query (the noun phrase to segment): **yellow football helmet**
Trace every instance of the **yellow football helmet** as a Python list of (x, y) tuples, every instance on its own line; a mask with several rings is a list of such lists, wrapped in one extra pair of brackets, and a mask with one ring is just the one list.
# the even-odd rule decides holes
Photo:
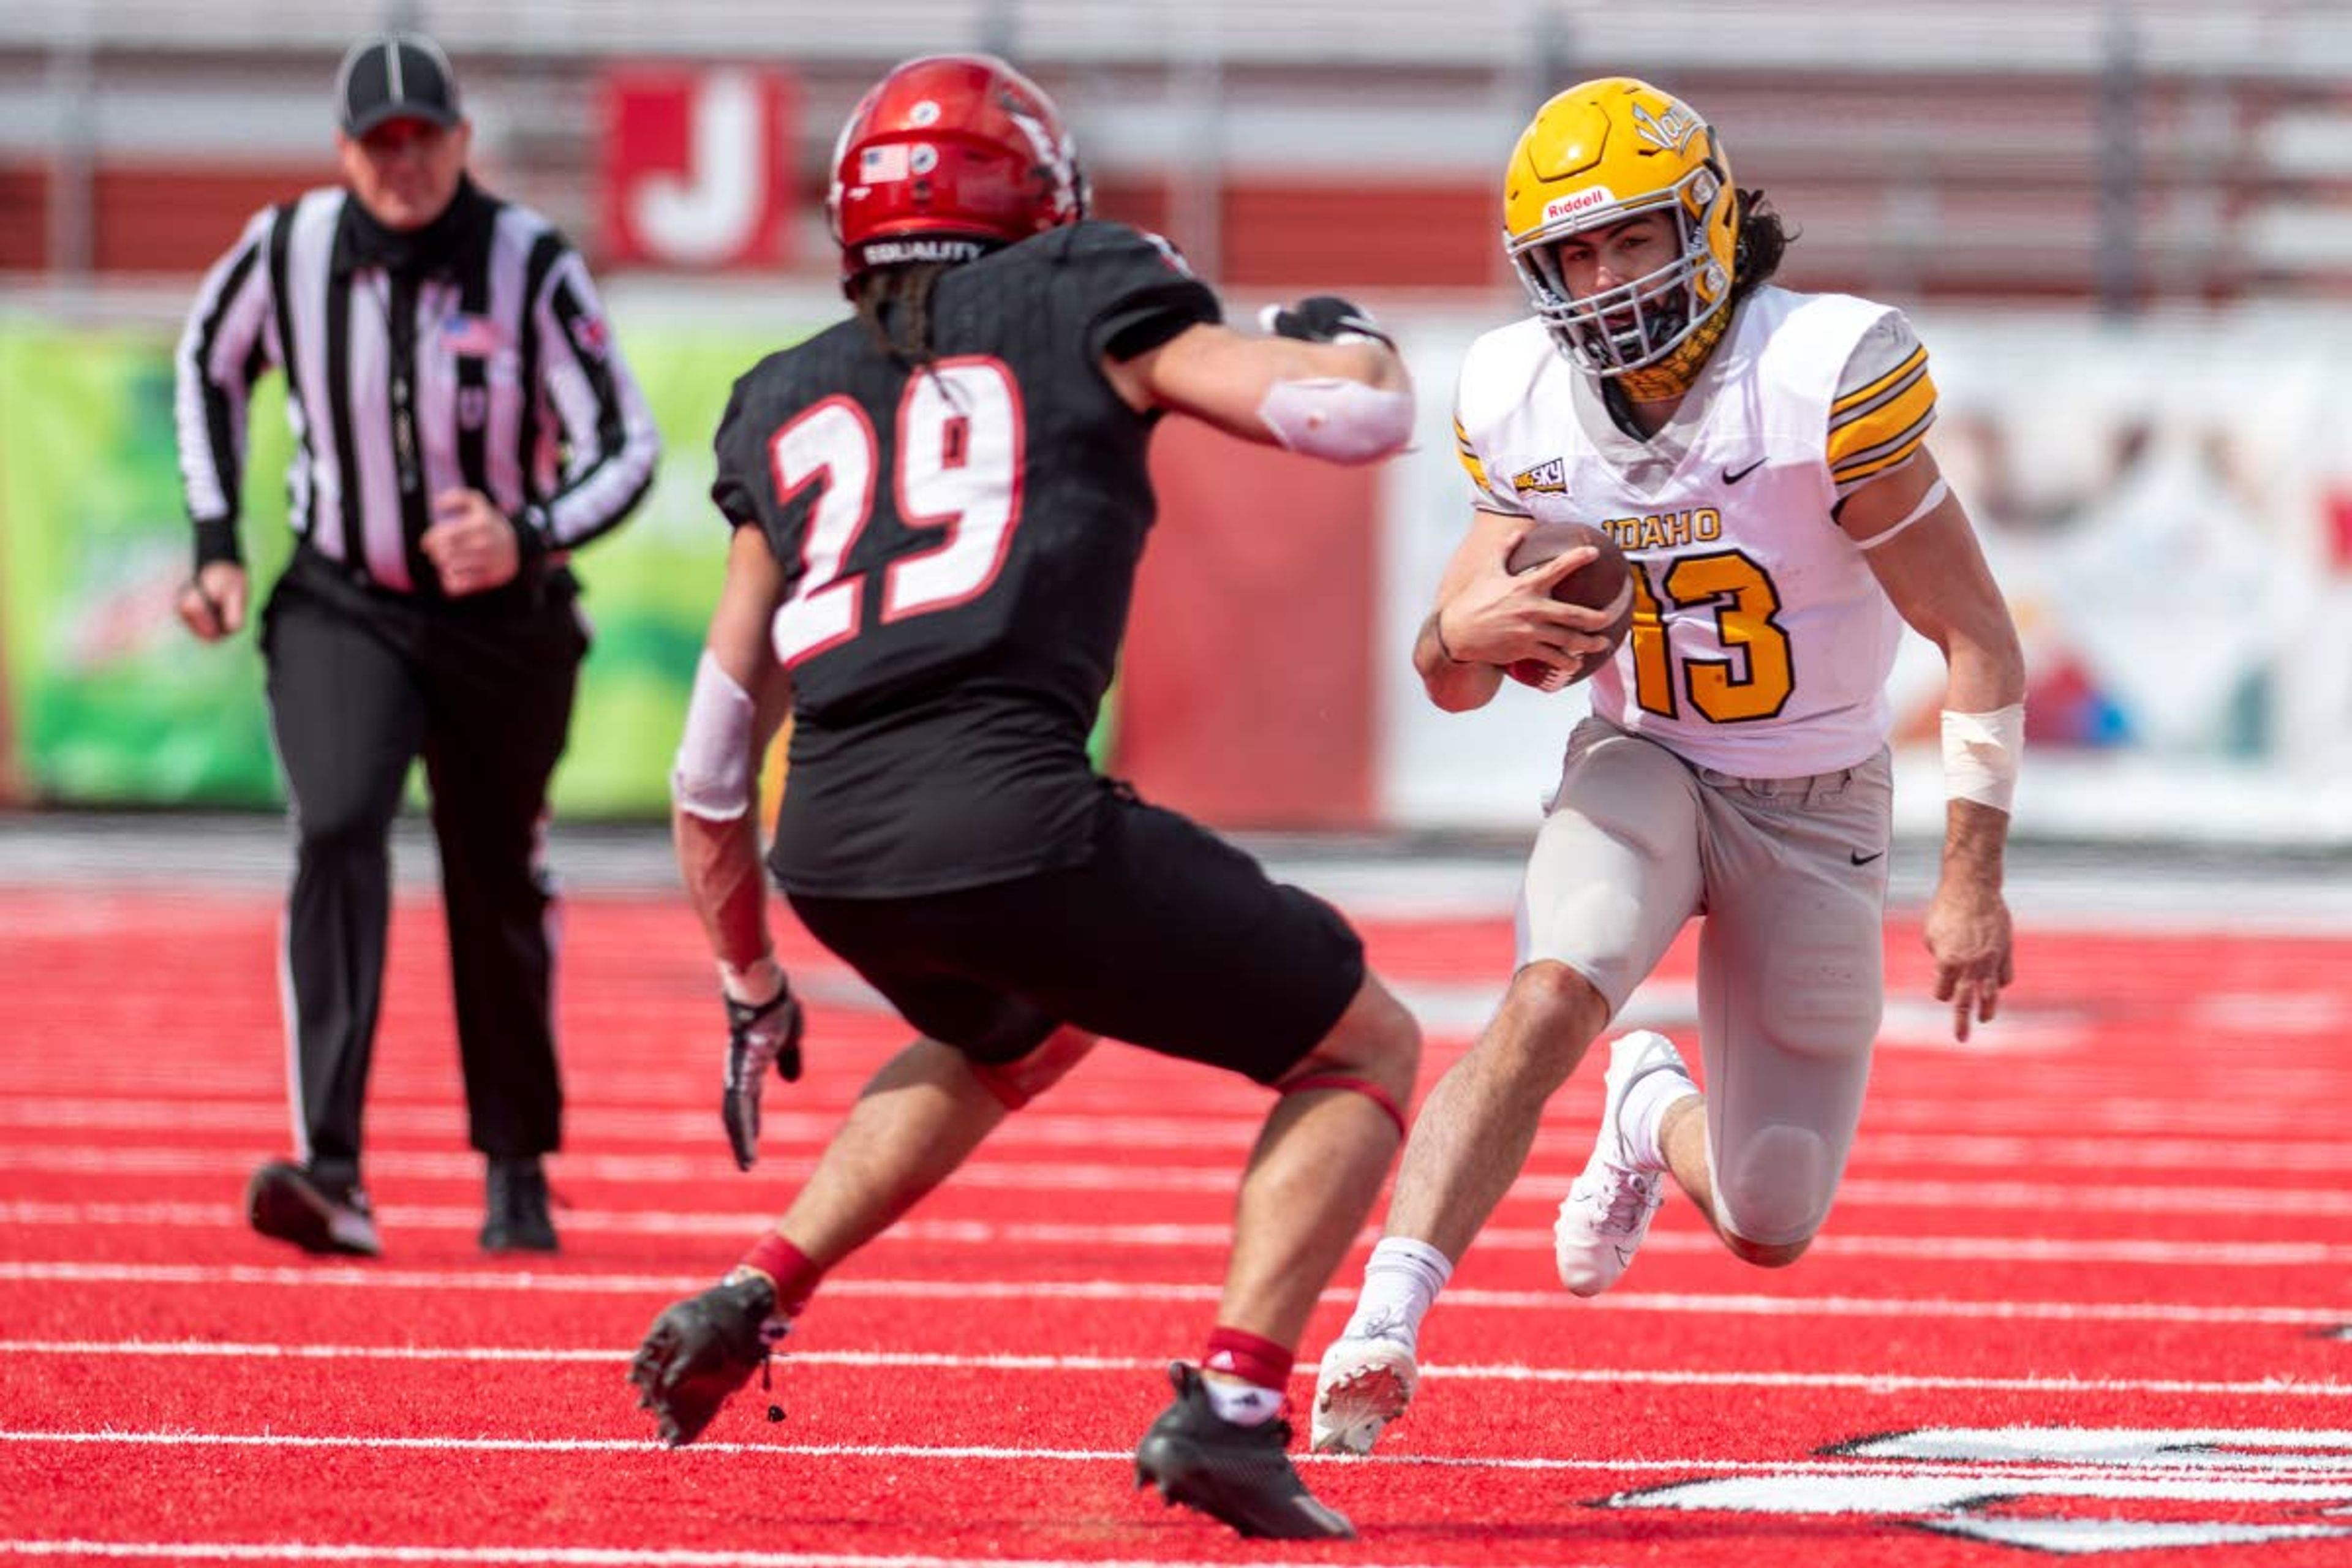
[[(1555, 96), (1539, 110), (1513, 149), (1505, 176), (1505, 246), (1538, 314), (1565, 353), (1588, 372), (1605, 378), (1659, 365), (1688, 345), (1682, 367), (1692, 373), (1722, 328), (1733, 282), (1738, 222), (1731, 171), (1710, 127), (1691, 108), (1643, 80), (1617, 76), (1583, 82)], [(1661, 209), (1675, 214), (1680, 242), (1675, 260), (1645, 276), (1584, 299), (1570, 297), (1557, 260), (1557, 247), (1564, 237)]]

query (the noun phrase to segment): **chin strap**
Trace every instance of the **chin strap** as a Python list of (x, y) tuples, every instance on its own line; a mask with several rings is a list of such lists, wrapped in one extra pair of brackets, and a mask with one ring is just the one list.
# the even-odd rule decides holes
[(1653, 402), (1681, 395), (1690, 388), (1700, 369), (1727, 329), (1734, 308), (1727, 300), (1660, 363), (1627, 372), (1616, 378), (1620, 387), (1634, 402)]

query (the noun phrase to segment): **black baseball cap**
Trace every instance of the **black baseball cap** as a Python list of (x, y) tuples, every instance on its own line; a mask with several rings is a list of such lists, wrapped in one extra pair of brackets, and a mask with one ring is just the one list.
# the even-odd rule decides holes
[(341, 126), (347, 134), (356, 138), (394, 119), (411, 118), (451, 127), (462, 119), (456, 78), (445, 53), (431, 38), (415, 32), (393, 32), (370, 37), (354, 45), (343, 58), (337, 79), (336, 100)]

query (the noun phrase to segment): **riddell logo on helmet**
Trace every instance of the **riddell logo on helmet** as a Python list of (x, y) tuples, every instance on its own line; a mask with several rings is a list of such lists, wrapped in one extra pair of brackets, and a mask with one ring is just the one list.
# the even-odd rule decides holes
[(1606, 187), (1593, 186), (1570, 195), (1555, 198), (1546, 205), (1543, 214), (1543, 222), (1549, 223), (1615, 204), (1617, 197)]

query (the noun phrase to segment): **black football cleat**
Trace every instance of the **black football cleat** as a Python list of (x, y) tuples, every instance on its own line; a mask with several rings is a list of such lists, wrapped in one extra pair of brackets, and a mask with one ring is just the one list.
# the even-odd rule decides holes
[(292, 1244), (311, 1254), (379, 1257), (381, 1247), (369, 1201), (362, 1189), (323, 1183), (303, 1165), (274, 1160), (256, 1169), (245, 1194), (249, 1225), (257, 1234)]
[(560, 1247), (550, 1213), (550, 1193), (542, 1163), (536, 1157), (491, 1157), (487, 1163), (485, 1217), (479, 1235), (479, 1247), (487, 1253), (532, 1252), (555, 1254)]
[(1347, 1518), (1311, 1497), (1286, 1456), (1292, 1432), (1287, 1423), (1277, 1418), (1252, 1427), (1223, 1421), (1213, 1411), (1198, 1369), (1180, 1361), (1169, 1368), (1177, 1398), (1145, 1434), (1137, 1455), (1137, 1486), (1157, 1484), (1166, 1503), (1181, 1503), (1225, 1522), (1244, 1537), (1290, 1540), (1350, 1540), (1356, 1533)]
[(673, 1447), (689, 1443), (703, 1431), (727, 1399), (757, 1372), (764, 1375), (772, 1348), (789, 1331), (789, 1321), (776, 1317), (774, 1289), (765, 1279), (752, 1274), (740, 1280), (724, 1281), (693, 1297), (673, 1303), (657, 1317), (632, 1361), (627, 1380), (639, 1390), (638, 1407), (655, 1413), (661, 1440)]

